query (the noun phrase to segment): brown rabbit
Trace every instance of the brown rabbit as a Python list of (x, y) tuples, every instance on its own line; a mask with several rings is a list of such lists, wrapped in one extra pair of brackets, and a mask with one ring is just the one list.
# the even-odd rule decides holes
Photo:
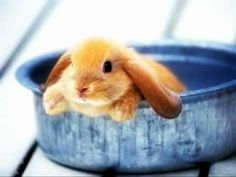
[(179, 96), (175, 92), (181, 92), (185, 90), (184, 86), (171, 71), (161, 64), (154, 61), (142, 55), (138, 54), (135, 50), (126, 47), (119, 43), (104, 39), (96, 38), (88, 40), (66, 52), (58, 61), (52, 70), (44, 86), (45, 90), (43, 97), (43, 104), (47, 114), (52, 115), (56, 115), (64, 112), (69, 109), (75, 110), (90, 116), (96, 116), (108, 114), (113, 119), (117, 121), (123, 121), (134, 117), (138, 105), (143, 96), (146, 100), (157, 113), (166, 118), (173, 118), (177, 117), (181, 110), (181, 102)]

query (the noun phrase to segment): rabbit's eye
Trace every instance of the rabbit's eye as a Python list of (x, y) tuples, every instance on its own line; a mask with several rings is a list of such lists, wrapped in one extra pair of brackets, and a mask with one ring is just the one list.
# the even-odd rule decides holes
[(103, 72), (106, 73), (113, 71), (112, 70), (112, 63), (109, 61), (105, 61), (104, 65), (103, 66)]

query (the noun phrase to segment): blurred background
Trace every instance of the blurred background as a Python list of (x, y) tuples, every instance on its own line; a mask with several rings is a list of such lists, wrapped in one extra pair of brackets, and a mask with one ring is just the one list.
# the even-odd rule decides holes
[[(0, 0), (0, 99), (0, 155), (1, 159), (0, 166), (0, 176), (13, 174), (26, 155), (35, 139), (36, 129), (34, 116), (33, 99), (31, 93), (16, 82), (15, 77), (15, 70), (20, 64), (33, 57), (43, 53), (67, 48), (84, 39), (93, 36), (107, 37), (128, 43), (140, 43), (151, 44), (163, 39), (207, 41), (226, 43), (234, 46), (236, 42), (236, 0), (137, 0), (88, 0), (84, 1), (80, 0), (5, 0)], [(25, 173), (29, 175), (38, 168), (37, 164), (41, 163), (40, 159), (42, 155), (38, 152), (32, 161), (31, 166), (27, 168)]]

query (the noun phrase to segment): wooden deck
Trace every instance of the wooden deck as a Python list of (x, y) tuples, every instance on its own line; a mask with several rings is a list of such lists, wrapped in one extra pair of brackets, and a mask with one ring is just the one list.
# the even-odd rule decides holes
[[(124, 41), (128, 43), (146, 43), (151, 44), (163, 38), (172, 38), (188, 40), (203, 40), (221, 42), (234, 45), (236, 41), (236, 0), (201, 0), (197, 1), (179, 0), (152, 0), (146, 1), (142, 0), (136, 1), (132, 0), (128, 1), (123, 0), (117, 1), (106, 0), (94, 1), (90, 0), (84, 1), (69, 1), (63, 0), (59, 1), (53, 0), (49, 1), (43, 0), (24, 0), (20, 1), (12, 0), (4, 0), (0, 2), (0, 38), (2, 42), (0, 44), (0, 107), (0, 155), (1, 159), (0, 168), (0, 176), (106, 176), (104, 175), (117, 176), (114, 174), (97, 174), (73, 170), (59, 165), (47, 159), (35, 142), (36, 132), (35, 117), (31, 92), (18, 84), (15, 78), (15, 70), (19, 65), (33, 57), (43, 53), (69, 47), (78, 41), (91, 36), (100, 36), (107, 37)], [(182, 176), (190, 177), (201, 176), (236, 176), (236, 156), (211, 164), (200, 164), (197, 168), (175, 172), (147, 175), (138, 175), (143, 177)]]

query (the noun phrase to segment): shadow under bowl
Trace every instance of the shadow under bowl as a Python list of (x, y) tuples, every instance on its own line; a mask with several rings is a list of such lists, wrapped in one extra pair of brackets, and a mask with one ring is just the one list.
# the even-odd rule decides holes
[(59, 163), (70, 167), (92, 171), (102, 171), (111, 168), (118, 172), (125, 173), (150, 173), (164, 171), (181, 169), (191, 167), (200, 162), (209, 162), (218, 160), (236, 152), (236, 49), (230, 46), (212, 43), (200, 43), (169, 41), (164, 41), (154, 45), (144, 46), (134, 46), (139, 52), (150, 55), (155, 59), (169, 67), (187, 86), (189, 91), (182, 93), (181, 97), (183, 104), (183, 108), (181, 113), (177, 119), (171, 120), (164, 119), (159, 116), (148, 106), (146, 102), (142, 102), (134, 119), (121, 123), (115, 122), (105, 115), (97, 118), (90, 118), (77, 112), (67, 112), (61, 115), (55, 117), (51, 117), (45, 113), (42, 104), (42, 95), (39, 89), (39, 85), (45, 81), (49, 72), (63, 51), (48, 54), (37, 57), (33, 60), (27, 62), (18, 69), (16, 74), (18, 81), (34, 93), (38, 132), (37, 138), (40, 146), (46, 155), (51, 159)]

